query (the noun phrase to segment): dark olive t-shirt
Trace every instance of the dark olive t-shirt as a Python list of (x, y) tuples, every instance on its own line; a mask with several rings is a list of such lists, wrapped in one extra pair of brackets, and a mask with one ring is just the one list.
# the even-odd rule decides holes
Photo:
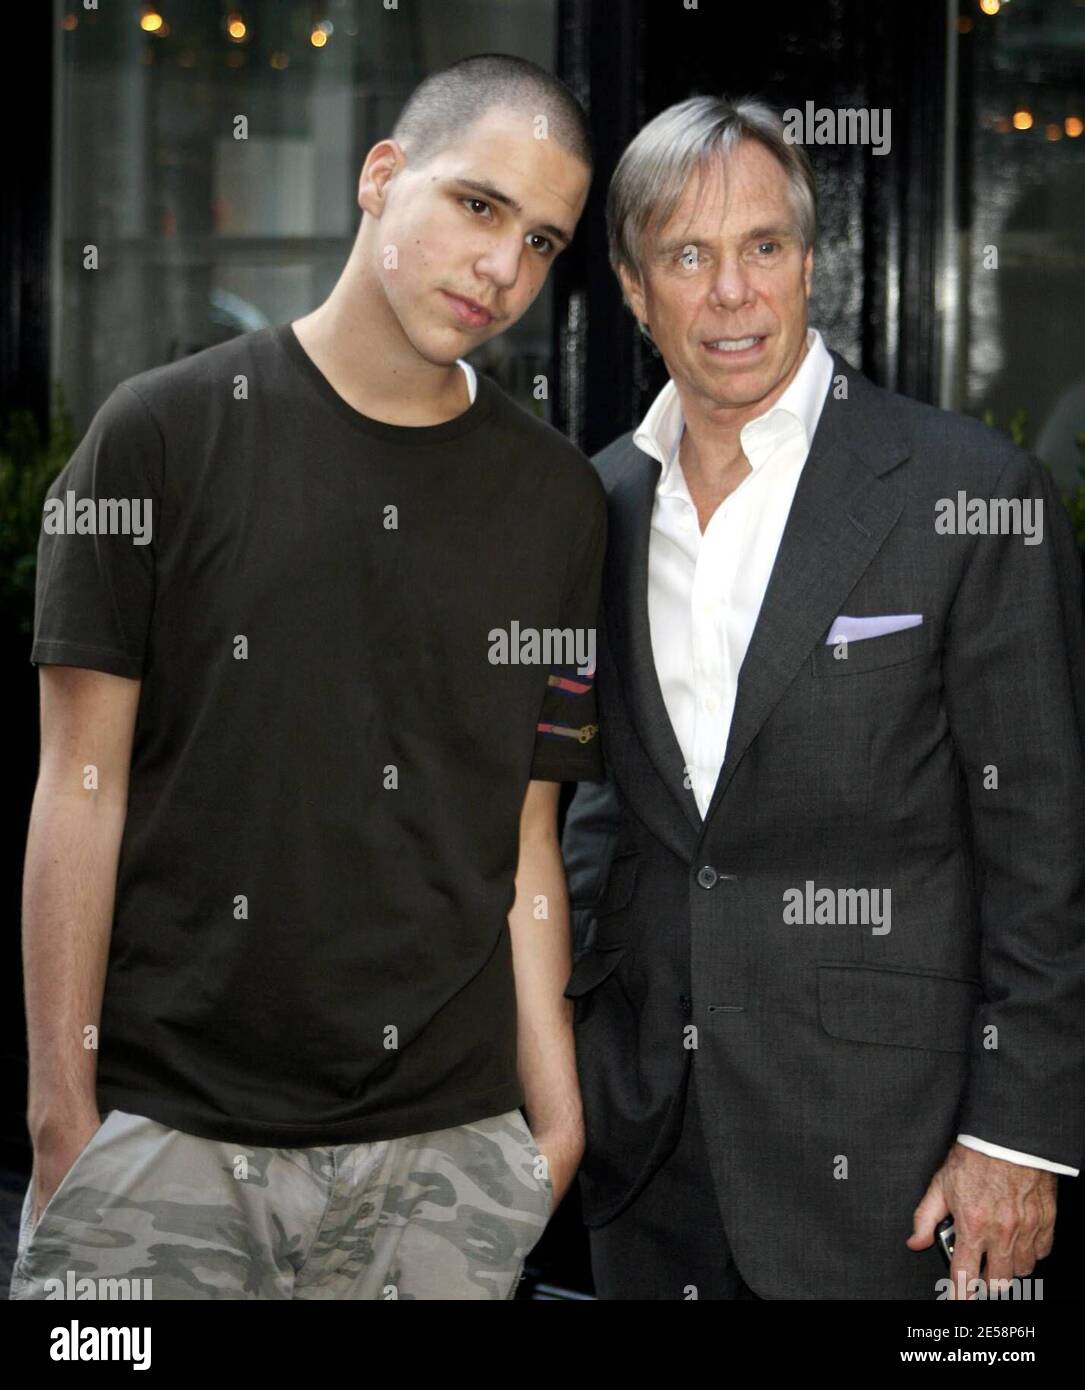
[(98, 1106), (135, 1112), (192, 1134), (277, 1147), (377, 1140), (462, 1124), (521, 1105), (509, 929), (521, 808), (529, 780), (597, 780), (602, 776), (588, 632), (596, 625), (605, 537), (605, 497), (594, 469), (574, 447), (480, 376), (475, 401), (457, 418), (431, 427), (398, 427), (366, 418), (338, 395), (284, 323), (132, 377), (112, 392), (48, 495), (58, 501), (41, 537), (33, 660), (142, 678), (99, 1042)]

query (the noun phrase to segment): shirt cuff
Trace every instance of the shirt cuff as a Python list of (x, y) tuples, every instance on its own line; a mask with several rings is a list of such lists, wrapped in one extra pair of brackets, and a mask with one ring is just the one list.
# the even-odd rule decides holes
[(993, 1144), (969, 1135), (958, 1135), (956, 1141), (988, 1156), (1023, 1165), (1070, 1176), (1078, 1176), (1080, 1170), (1072, 1167), (1039, 1157)]

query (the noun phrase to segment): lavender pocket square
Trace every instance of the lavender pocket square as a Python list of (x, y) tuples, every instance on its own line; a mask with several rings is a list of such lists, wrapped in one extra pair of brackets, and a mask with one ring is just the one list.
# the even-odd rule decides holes
[(922, 614), (909, 614), (863, 617), (846, 616), (842, 614), (835, 619), (829, 630), (825, 645), (834, 645), (842, 641), (849, 643), (886, 635), (922, 625), (923, 619)]

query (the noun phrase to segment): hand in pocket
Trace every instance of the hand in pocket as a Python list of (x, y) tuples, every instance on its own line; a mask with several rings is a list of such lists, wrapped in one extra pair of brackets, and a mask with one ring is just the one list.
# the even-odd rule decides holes
[(91, 1116), (69, 1117), (66, 1121), (41, 1132), (34, 1145), (34, 1161), (31, 1181), (32, 1203), (29, 1225), (31, 1232), (35, 1229), (43, 1213), (64, 1180), (100, 1128), (103, 1122), (95, 1111)]

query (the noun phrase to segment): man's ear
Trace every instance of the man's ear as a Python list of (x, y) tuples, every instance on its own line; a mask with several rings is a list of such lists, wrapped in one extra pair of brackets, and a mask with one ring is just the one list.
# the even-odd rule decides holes
[(803, 274), (806, 297), (809, 298), (811, 292), (812, 282), (812, 274), (814, 255), (813, 248), (809, 247), (806, 251), (803, 260)]
[(360, 174), (358, 190), (358, 204), (364, 211), (379, 219), (384, 207), (387, 184), (394, 174), (406, 166), (406, 155), (401, 145), (393, 139), (385, 139), (373, 146), (367, 155)]
[(635, 276), (625, 265), (619, 265), (618, 270), (618, 275), (624, 298), (636, 317), (642, 324), (646, 323), (646, 312), (645, 299), (642, 281), (639, 276)]

